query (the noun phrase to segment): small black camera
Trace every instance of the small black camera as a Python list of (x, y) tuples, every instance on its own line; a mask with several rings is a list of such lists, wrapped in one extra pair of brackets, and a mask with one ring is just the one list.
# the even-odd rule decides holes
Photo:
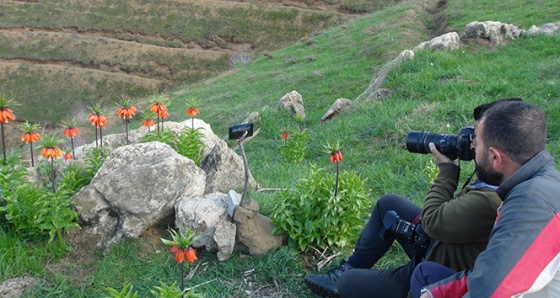
[(380, 232), (380, 237), (383, 239), (388, 239), (393, 238), (397, 240), (404, 240), (411, 244), (414, 249), (419, 248), (426, 249), (429, 245), (431, 239), (424, 231), (421, 224), (415, 225), (400, 218), (394, 210), (388, 210), (383, 219), (383, 226)]
[(244, 137), (248, 137), (253, 135), (253, 123), (246, 123), (244, 124), (235, 125), (230, 127), (229, 126), (228, 138), (231, 140), (235, 139), (239, 139), (244, 136)]
[(430, 141), (434, 143), (438, 151), (453, 160), (458, 158), (461, 160), (473, 160), (475, 157), (475, 151), (471, 147), (471, 143), (475, 135), (473, 126), (467, 126), (460, 129), (457, 135), (432, 133), (425, 131), (413, 131), (409, 133), (406, 139), (406, 147), (409, 152), (425, 154), (431, 153), (429, 146)]

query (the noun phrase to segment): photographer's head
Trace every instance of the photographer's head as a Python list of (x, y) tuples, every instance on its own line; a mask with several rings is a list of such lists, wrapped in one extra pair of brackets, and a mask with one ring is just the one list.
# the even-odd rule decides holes
[(485, 112), (494, 106), (501, 103), (511, 101), (522, 101), (522, 99), (517, 97), (514, 97), (510, 98), (506, 98), (497, 100), (477, 106), (473, 111), (473, 117), (475, 121), (479, 121), (482, 117)]
[(545, 149), (546, 139), (546, 124), (544, 114), (537, 106), (521, 101), (504, 101), (494, 105), (485, 111), (477, 123), (475, 131), (475, 147), (478, 178), (490, 184), (499, 185), (536, 154)]

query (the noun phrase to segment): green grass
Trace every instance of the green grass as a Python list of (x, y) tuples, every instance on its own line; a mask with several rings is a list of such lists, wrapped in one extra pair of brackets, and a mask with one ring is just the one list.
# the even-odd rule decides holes
[[(337, 98), (353, 99), (363, 92), (373, 77), (385, 63), (393, 59), (398, 53), (432, 37), (428, 32), (434, 18), (416, 2), (408, 1), (366, 16), (315, 36), (304, 38), (291, 46), (259, 56), (251, 65), (240, 66), (232, 73), (217, 78), (210, 83), (201, 82), (188, 85), (175, 91), (184, 91), (173, 98), (169, 108), (172, 122), (185, 120), (185, 102), (190, 98), (201, 98), (200, 118), (212, 125), (213, 132), (220, 136), (227, 135), (227, 127), (238, 123), (254, 111), (259, 111), (259, 121), (255, 124), (262, 132), (244, 146), (252, 174), (263, 187), (293, 187), (297, 179), (305, 177), (311, 163), (326, 168), (326, 172), (335, 174), (323, 147), (328, 142), (337, 141), (341, 143), (344, 156), (341, 169), (355, 171), (367, 179), (367, 188), (371, 190), (371, 207), (381, 195), (390, 192), (399, 193), (420, 205), (429, 186), (425, 170), (431, 156), (409, 153), (403, 147), (405, 135), (412, 130), (425, 130), (453, 135), (463, 126), (472, 124), (472, 109), (478, 104), (500, 98), (518, 96), (541, 107), (547, 116), (549, 136), (548, 149), (553, 156), (560, 156), (560, 126), (555, 119), (560, 119), (560, 34), (520, 38), (496, 49), (477, 48), (473, 45), (457, 51), (435, 52), (422, 51), (391, 73), (384, 87), (395, 90), (394, 96), (381, 100), (360, 102), (340, 117), (324, 124), (318, 124), (319, 120)], [(142, 249), (143, 244), (137, 241), (127, 242), (106, 253), (96, 253), (94, 262), (86, 265), (92, 273), (80, 286), (75, 284), (72, 273), (53, 276), (43, 266), (51, 260), (44, 244), (33, 250), (13, 233), (0, 234), (0, 281), (27, 274), (45, 278), (45, 282), (28, 297), (100, 297), (106, 294), (102, 287), (122, 288), (126, 282), (131, 282), (142, 298), (147, 295), (149, 288), (163, 281), (171, 284), (178, 276), (178, 269), (163, 245), (159, 250)], [(317, 260), (310, 259), (311, 252), (301, 253), (288, 245), (263, 256), (245, 256), (236, 252), (229, 261), (219, 262), (213, 254), (206, 253), (201, 256), (201, 266), (188, 286), (211, 281), (196, 290), (212, 297), (244, 297), (250, 283), (271, 287), (278, 283), (281, 291), (290, 297), (313, 297), (301, 279), (307, 271), (314, 271)], [(560, 8), (552, 1), (536, 1), (534, 5), (520, 6), (516, 0), (501, 1), (495, 11), (493, 1), (473, 1), (449, 2), (446, 12), (452, 27), (462, 30), (467, 22), (478, 20), (492, 20), (513, 23), (527, 30), (531, 24), (539, 25), (560, 20)], [(279, 98), (294, 89), (303, 96), (307, 119), (303, 125), (310, 133), (309, 151), (306, 160), (300, 164), (289, 164), (282, 160), (280, 133), (286, 128), (297, 129), (297, 121), (275, 107)], [(262, 213), (269, 214), (274, 208), (274, 192), (249, 192), (249, 198), (260, 201)], [(384, 268), (397, 266), (406, 260), (397, 246), (377, 265)], [(461, 162), (463, 182), (473, 169), (472, 162)], [(352, 252), (352, 246), (341, 249), (342, 253), (334, 262)]]

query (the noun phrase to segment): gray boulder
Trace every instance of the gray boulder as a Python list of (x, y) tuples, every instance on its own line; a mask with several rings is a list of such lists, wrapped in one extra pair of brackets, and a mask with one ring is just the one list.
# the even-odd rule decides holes
[[(218, 141), (220, 138), (215, 135), (210, 125), (202, 120), (197, 118), (195, 118), (182, 121), (183, 122), (164, 122), (162, 126), (164, 130), (170, 130), (177, 136), (182, 133), (184, 129), (194, 127), (195, 129), (200, 128), (204, 136), (201, 140), (204, 144), (203, 152), (204, 156), (208, 154)], [(104, 135), (102, 140), (103, 147), (113, 150), (119, 147), (126, 145), (126, 133), (118, 133), (112, 134)], [(143, 137), (150, 131), (154, 131), (157, 127), (153, 127), (149, 129), (146, 127), (140, 127), (140, 128), (129, 131), (128, 138), (129, 144), (138, 143), (142, 137)], [(91, 149), (96, 147), (96, 143), (94, 140), (93, 142), (74, 148), (76, 158), (82, 158), (87, 150)], [(98, 138), (97, 146), (101, 145), (101, 140)]]
[(203, 247), (210, 252), (216, 252), (218, 247), (213, 237), (219, 222), (227, 221), (227, 213), (226, 209), (227, 203), (227, 195), (222, 193), (217, 192), (205, 196), (189, 197), (181, 199), (175, 207), (176, 218), (175, 223), (178, 228), (184, 230), (188, 229), (196, 232), (198, 238), (194, 245), (196, 247)]
[[(225, 141), (219, 140), (212, 150), (210, 152), (202, 161), (200, 166), (206, 173), (206, 188), (205, 193), (221, 192), (226, 193), (232, 189), (241, 189), (244, 187), (245, 177), (245, 171), (242, 157), (229, 148)], [(248, 188), (255, 189), (259, 187), (252, 175), (249, 172), (248, 183)]]
[(341, 112), (343, 112), (349, 110), (353, 105), (353, 101), (348, 99), (342, 98), (338, 98), (333, 104), (325, 114), (320, 120), (321, 123), (326, 122), (324, 121), (330, 120), (339, 116)]
[(293, 115), (301, 115), (305, 119), (306, 117), (303, 102), (302, 96), (298, 92), (294, 90), (294, 91), (288, 93), (279, 99), (278, 104), (279, 108), (289, 111)]
[(560, 30), (560, 21), (556, 23), (547, 23), (543, 25), (540, 27), (533, 25), (527, 30), (526, 34), (532, 36), (530, 35), (545, 34), (550, 35), (554, 34), (558, 31)]
[(405, 50), (400, 53), (396, 58), (384, 65), (381, 69), (371, 81), (368, 86), (366, 90), (355, 99), (355, 102), (359, 102), (363, 100), (369, 100), (378, 98), (378, 91), (385, 82), (388, 75), (393, 69), (398, 66), (406, 59), (413, 59), (415, 55), (412, 50)]
[(500, 22), (490, 21), (478, 22), (480, 21), (475, 21), (466, 25), (464, 36), (466, 38), (481, 38), (489, 40), (492, 43), (496, 45), (500, 45), (504, 44), (506, 39), (516, 39), (526, 31), (518, 28), (517, 26), (509, 24), (505, 24)]
[(0, 298), (16, 298), (23, 297), (28, 287), (33, 286), (39, 284), (39, 280), (31, 277), (20, 277), (16, 278), (10, 279), (3, 281), (0, 285)]
[(205, 184), (205, 173), (189, 159), (176, 153), (170, 146), (157, 142), (150, 142), (119, 147), (112, 152), (89, 184), (72, 197), (79, 213), (81, 225), (93, 233), (101, 235), (103, 240), (98, 244), (103, 247), (109, 247), (124, 238), (138, 237), (149, 227), (165, 222), (171, 221), (175, 204), (182, 198), (199, 196), (204, 192)]
[(429, 41), (421, 43), (414, 48), (414, 51), (425, 49), (434, 50), (455, 50), (461, 48), (461, 43), (459, 35), (455, 32), (451, 32), (434, 38)]

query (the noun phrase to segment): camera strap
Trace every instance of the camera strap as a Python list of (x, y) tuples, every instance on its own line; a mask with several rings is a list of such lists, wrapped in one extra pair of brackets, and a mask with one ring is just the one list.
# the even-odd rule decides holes
[(462, 187), (461, 190), (462, 190), (467, 187), (470, 183), (473, 177), (476, 172), (476, 168), (473, 172), (465, 182)]

